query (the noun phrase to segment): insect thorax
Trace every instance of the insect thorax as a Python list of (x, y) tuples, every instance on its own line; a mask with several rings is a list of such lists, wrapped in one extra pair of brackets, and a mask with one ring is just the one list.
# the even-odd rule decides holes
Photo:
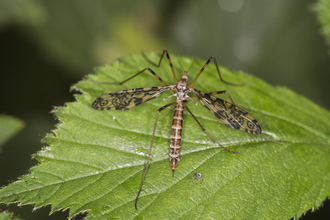
[(190, 88), (187, 83), (188, 77), (186, 73), (183, 75), (182, 75), (180, 80), (177, 84), (175, 88), (177, 92), (177, 98), (180, 100), (186, 100), (188, 99), (188, 95), (187, 95), (190, 90)]

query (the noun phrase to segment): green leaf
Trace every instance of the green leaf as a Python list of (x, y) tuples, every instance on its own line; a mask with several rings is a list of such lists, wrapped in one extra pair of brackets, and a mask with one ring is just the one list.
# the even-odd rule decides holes
[(21, 130), (24, 126), (24, 122), (14, 117), (6, 115), (0, 114), (0, 146), (4, 144), (7, 141), (13, 136)]
[[(199, 103), (196, 107), (190, 100), (187, 105), (207, 131), (223, 145), (234, 151), (240, 151), (240, 154), (231, 154), (220, 148), (204, 133), (187, 111), (184, 114), (182, 146), (180, 153), (181, 160), (173, 178), (169, 162), (169, 144), (173, 107), (169, 107), (160, 113), (153, 146), (150, 165), (138, 203), (138, 210), (133, 207), (145, 167), (157, 110), (166, 104), (175, 101), (173, 97), (164, 102), (163, 98), (172, 95), (168, 91), (160, 97), (128, 111), (102, 111), (93, 109), (91, 105), (95, 99), (106, 93), (132, 88), (163, 85), (147, 71), (122, 85), (97, 84), (90, 81), (81, 81), (73, 87), (83, 93), (75, 96), (78, 101), (53, 110), (60, 122), (55, 130), (43, 139), (49, 145), (35, 155), (40, 164), (32, 168), (30, 174), (0, 190), (0, 202), (6, 203), (35, 204), (35, 208), (52, 204), (52, 211), (70, 208), (70, 218), (81, 212), (89, 212), (87, 219), (108, 219), (112, 218), (131, 219), (136, 217), (148, 219), (153, 218), (170, 218), (257, 219), (287, 219), (300, 216), (311, 208), (317, 208), (330, 193), (330, 147), (329, 112), (286, 88), (270, 86), (261, 80), (241, 72), (231, 72), (224, 68), (220, 67), (224, 79), (229, 82), (240, 84), (248, 83), (249, 87), (229, 86), (220, 82), (214, 64), (209, 64), (193, 87), (208, 92), (227, 90), (236, 104), (257, 118), (263, 129), (263, 135), (284, 143), (278, 144), (266, 140), (261, 137), (227, 127)], [(166, 58), (159, 68), (152, 66), (141, 56), (128, 56), (120, 59), (116, 64), (96, 68), (96, 75), (88, 75), (89, 79), (105, 82), (119, 82), (149, 66), (168, 84), (175, 82)], [(190, 84), (205, 62), (196, 59), (189, 72)], [(194, 61), (189, 58), (181, 57), (180, 62), (185, 69), (189, 68)], [(179, 75), (183, 72), (175, 56), (171, 55), (175, 71)], [(148, 58), (155, 62), (159, 60), (159, 55), (148, 53)], [(202, 173), (203, 182), (192, 178), (195, 172)]]
[(318, 1), (315, 7), (314, 6), (314, 10), (316, 13), (317, 17), (319, 21), (322, 25), (322, 32), (327, 41), (328, 45), (330, 45), (330, 2), (327, 0), (318, 0)]

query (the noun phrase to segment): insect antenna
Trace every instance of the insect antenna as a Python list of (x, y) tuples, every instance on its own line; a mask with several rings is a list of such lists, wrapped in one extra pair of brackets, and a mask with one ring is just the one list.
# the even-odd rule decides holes
[(193, 61), (191, 65), (188, 70), (185, 70), (180, 62), (178, 56), (177, 58), (178, 62), (185, 73), (188, 73), (192, 66), (193, 66), (195, 59)]
[(195, 59), (193, 59), (193, 61), (191, 65), (187, 71), (188, 73), (189, 71), (192, 67), (194, 63)]

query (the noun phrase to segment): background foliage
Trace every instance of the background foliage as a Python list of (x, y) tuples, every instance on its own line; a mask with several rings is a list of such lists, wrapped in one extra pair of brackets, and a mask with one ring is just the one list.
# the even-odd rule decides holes
[[(1, 68), (3, 73), (0, 87), (2, 96), (1, 112), (21, 118), (25, 121), (26, 127), (18, 136), (3, 146), (0, 156), (0, 185), (7, 185), (8, 181), (14, 180), (19, 176), (27, 173), (28, 168), (37, 163), (29, 157), (41, 148), (40, 139), (54, 127), (54, 117), (49, 113), (53, 106), (61, 106), (66, 102), (74, 100), (67, 88), (91, 71), (92, 67), (112, 62), (121, 55), (152, 51), (160, 52), (166, 47), (174, 54), (198, 57), (205, 60), (212, 54), (216, 56), (220, 64), (232, 69), (241, 69), (259, 77), (274, 85), (286, 86), (327, 108), (330, 109), (328, 85), (330, 64), (325, 41), (320, 34), (321, 30), (318, 21), (326, 23), (327, 19), (322, 19), (322, 12), (326, 17), (327, 1), (321, 1), (317, 8), (314, 1), (299, 1), (291, 2), (283, 0), (270, 2), (258, 1), (237, 1), (232, 5), (226, 5), (224, 1), (214, 1), (208, 4), (198, 1), (141, 1), (136, 5), (126, 1), (74, 1), (23, 1), (0, 0), (0, 7), (0, 19), (2, 55)], [(21, 213), (21, 218), (45, 219), (51, 209), (45, 208), (31, 214), (31, 207), (16, 208), (10, 205), (9, 209)], [(67, 212), (56, 214), (48, 218), (58, 219), (59, 215), (67, 216)], [(316, 19), (311, 9), (315, 9), (321, 15)], [(315, 212), (313, 218), (323, 212)]]

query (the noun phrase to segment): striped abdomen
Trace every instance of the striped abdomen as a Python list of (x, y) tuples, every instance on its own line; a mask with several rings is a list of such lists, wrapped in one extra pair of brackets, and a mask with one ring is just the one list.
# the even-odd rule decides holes
[(171, 134), (170, 153), (170, 158), (172, 171), (174, 172), (177, 166), (178, 161), (180, 160), (179, 157), (179, 153), (181, 145), (182, 129), (184, 105), (182, 101), (176, 103), (175, 110), (173, 117), (172, 127)]

